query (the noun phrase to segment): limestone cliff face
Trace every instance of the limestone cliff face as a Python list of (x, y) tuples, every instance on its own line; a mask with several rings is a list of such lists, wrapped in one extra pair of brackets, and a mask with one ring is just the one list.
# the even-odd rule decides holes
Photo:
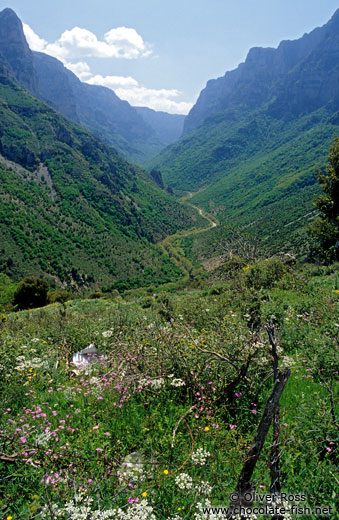
[(22, 24), (20, 20), (12, 9), (7, 8), (0, 12), (0, 59), (13, 76), (22, 86), (33, 94), (37, 95), (38, 91), (38, 85), (37, 78), (34, 72), (33, 55), (29, 48), (24, 35)]
[(338, 70), (339, 44), (339, 8), (330, 21), (322, 27), (317, 29), (297, 40), (281, 42), (277, 49), (269, 48), (252, 48), (249, 52), (245, 62), (240, 64), (238, 68), (225, 74), (222, 78), (208, 81), (206, 87), (201, 93), (197, 102), (185, 119), (184, 133), (188, 133), (199, 125), (209, 116), (233, 107), (241, 106), (246, 109), (255, 108), (262, 104), (276, 99), (271, 110), (275, 116), (286, 115), (293, 116), (305, 111), (312, 110), (331, 102), (338, 106), (338, 82), (339, 74)]
[(39, 84), (39, 97), (44, 101), (63, 114), (76, 122), (80, 122), (77, 111), (77, 102), (69, 78), (68, 71), (60, 61), (43, 53), (37, 52), (33, 52), (34, 65)]
[(103, 87), (91, 85), (82, 82), (58, 60), (43, 53), (33, 52), (34, 64), (40, 87), (40, 97), (64, 115), (79, 123), (83, 124), (96, 135), (109, 143), (114, 145), (119, 136), (126, 140), (125, 147), (127, 151), (133, 149), (134, 141), (152, 138), (153, 131), (138, 114), (134, 108), (130, 106), (128, 102), (122, 100), (110, 89)]

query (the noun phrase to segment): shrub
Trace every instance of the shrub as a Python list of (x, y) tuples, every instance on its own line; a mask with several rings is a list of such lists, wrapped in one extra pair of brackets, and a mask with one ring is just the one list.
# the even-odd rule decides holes
[(284, 261), (278, 258), (273, 257), (266, 260), (257, 262), (246, 271), (246, 281), (248, 286), (257, 289), (264, 289), (269, 288), (273, 286), (275, 282), (279, 281), (288, 271), (288, 267)]
[(33, 277), (27, 277), (21, 281), (16, 292), (14, 296), (14, 303), (18, 309), (28, 309), (33, 308), (42, 307), (46, 305), (48, 301), (48, 292), (49, 286), (47, 281), (41, 278)]
[(71, 299), (73, 295), (69, 292), (65, 290), (56, 290), (54, 291), (49, 291), (48, 294), (48, 303), (53, 303), (57, 302), (59, 303), (63, 303)]

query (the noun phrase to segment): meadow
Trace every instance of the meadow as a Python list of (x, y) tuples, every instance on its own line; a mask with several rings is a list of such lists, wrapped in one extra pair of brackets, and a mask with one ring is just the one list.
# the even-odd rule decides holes
[[(180, 520), (210, 520), (227, 517), (203, 510), (207, 506), (227, 506), (273, 386), (273, 358), (266, 324), (274, 328), (278, 346), (279, 370), (290, 367), (291, 375), (280, 400), (280, 478), (283, 491), (292, 494), (305, 494), (308, 507), (331, 506), (334, 514), (322, 518), (339, 518), (335, 509), (338, 484), (338, 429), (339, 291), (337, 283), (337, 264), (327, 267), (310, 266), (296, 267), (282, 260), (270, 259), (243, 266), (234, 264), (218, 274), (219, 280), (206, 277), (183, 285), (135, 290), (96, 299), (75, 298), (65, 303), (55, 303), (42, 308), (1, 314), (0, 518), (8, 520), (51, 519), (93, 520), (97, 519)], [(253, 488), (258, 492), (269, 494), (271, 485), (269, 464), (272, 433), (270, 429), (252, 477)], [(73, 354), (93, 344), (103, 355), (99, 360), (79, 368), (73, 361)], [(305, 518), (319, 518), (316, 513)]]

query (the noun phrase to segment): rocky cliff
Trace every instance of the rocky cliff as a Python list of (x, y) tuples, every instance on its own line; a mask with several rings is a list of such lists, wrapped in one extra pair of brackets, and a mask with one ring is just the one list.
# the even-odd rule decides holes
[(272, 110), (276, 116), (298, 114), (302, 111), (309, 111), (332, 101), (337, 105), (338, 101), (339, 15), (339, 8), (328, 23), (295, 41), (282, 41), (277, 49), (253, 47), (249, 52), (245, 62), (239, 65), (237, 69), (227, 72), (223, 77), (209, 81), (185, 120), (184, 127), (184, 134), (190, 132), (204, 121), (207, 117), (230, 108), (241, 106), (244, 110), (251, 110), (276, 98), (276, 101)]

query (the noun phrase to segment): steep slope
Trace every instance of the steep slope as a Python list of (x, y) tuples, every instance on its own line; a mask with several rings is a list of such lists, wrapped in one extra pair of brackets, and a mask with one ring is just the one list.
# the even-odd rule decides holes
[(135, 107), (137, 112), (142, 116), (146, 123), (152, 127), (158, 139), (166, 146), (180, 138), (183, 132), (184, 121), (186, 116), (178, 114), (169, 114), (165, 112), (152, 110), (146, 107)]
[(7, 8), (0, 13), (0, 52), (1, 60), (11, 73), (13, 78), (26, 89), (75, 122), (83, 125), (95, 135), (108, 144), (116, 148), (123, 156), (140, 164), (159, 153), (167, 144), (159, 139), (156, 132), (128, 102), (122, 100), (110, 89), (103, 87), (87, 84), (82, 82), (58, 60), (43, 53), (31, 52), (25, 38), (21, 22), (13, 10)]
[(113, 150), (29, 94), (5, 75), (0, 74), (0, 152), (3, 157), (0, 164), (1, 184), (0, 208), (2, 245), (0, 251), (0, 269), (16, 277), (34, 273), (43, 273), (51, 276), (61, 283), (70, 284), (120, 287), (131, 287), (153, 283), (162, 283), (179, 276), (179, 271), (154, 243), (179, 229), (196, 225), (199, 219), (195, 211), (178, 204), (156, 186), (145, 172), (121, 159)]
[[(245, 63), (240, 64), (237, 69), (227, 72), (224, 77), (209, 81), (185, 120), (184, 130), (186, 134), (194, 129), (206, 119), (215, 113), (239, 106), (244, 110), (253, 110), (277, 96), (274, 113), (286, 117), (286, 112), (290, 115), (296, 115), (304, 111), (308, 112), (324, 105), (334, 97), (338, 103), (338, 79), (337, 75), (339, 36), (339, 8), (329, 22), (321, 28), (317, 28), (310, 33), (295, 41), (282, 41), (277, 49), (269, 48), (252, 48), (249, 52)], [(321, 77), (324, 72), (326, 77)]]
[(22, 24), (19, 19), (11, 9), (7, 8), (0, 12), (0, 61), (6, 65), (9, 72), (25, 89), (36, 95), (38, 94), (38, 82), (34, 71), (33, 56), (28, 45), (22, 29)]
[(111, 90), (107, 88), (88, 84), (82, 82), (58, 60), (45, 54), (34, 52), (33, 56), (35, 69), (39, 84), (39, 97), (61, 113), (84, 126), (95, 135), (105, 142), (115, 147), (117, 151), (135, 162), (142, 163), (146, 158), (156, 154), (165, 146), (157, 137), (154, 131), (128, 102), (122, 100)]
[(292, 224), (285, 233), (280, 230), (294, 220), (296, 231), (305, 214), (311, 212), (314, 193), (319, 189), (314, 174), (314, 164), (325, 165), (329, 146), (339, 128), (339, 9), (327, 25), (294, 42), (282, 42), (277, 49), (251, 49), (246, 62), (222, 78), (209, 83), (185, 121), (185, 135), (161, 153), (151, 166), (161, 170), (164, 180), (178, 190), (197, 190), (204, 188), (192, 200), (216, 215), (221, 220), (248, 226), (262, 237), (278, 233), (274, 240), (276, 249), (287, 242), (294, 228)]

